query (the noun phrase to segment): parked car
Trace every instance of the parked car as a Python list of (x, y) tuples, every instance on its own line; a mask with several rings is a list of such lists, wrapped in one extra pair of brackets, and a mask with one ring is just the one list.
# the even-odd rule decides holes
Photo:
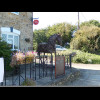
[(60, 51), (67, 50), (67, 49), (59, 45), (55, 45), (56, 49), (56, 51)]

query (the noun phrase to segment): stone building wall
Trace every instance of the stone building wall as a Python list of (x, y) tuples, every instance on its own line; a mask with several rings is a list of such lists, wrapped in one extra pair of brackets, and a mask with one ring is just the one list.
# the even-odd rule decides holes
[[(31, 12), (19, 12), (19, 15), (13, 14), (15, 13), (7, 12), (0, 12), (0, 31), (1, 29), (1, 27), (13, 27), (15, 29), (20, 31), (19, 42), (19, 49), (23, 51), (24, 49), (27, 50), (29, 49), (27, 48), (33, 47), (33, 21), (32, 23), (33, 13)], [(30, 42), (27, 42), (26, 43), (25, 38), (29, 38), (30, 40)], [(0, 32), (1, 35), (1, 31)]]

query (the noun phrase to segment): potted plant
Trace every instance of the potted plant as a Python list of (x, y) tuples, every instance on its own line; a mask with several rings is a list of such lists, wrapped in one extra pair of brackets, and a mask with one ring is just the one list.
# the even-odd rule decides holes
[(11, 67), (13, 67), (17, 65), (21, 65), (27, 63), (25, 64), (32, 63), (34, 58), (37, 54), (38, 53), (31, 51), (29, 51), (25, 53), (18, 52), (16, 53), (12, 56), (11, 64), (10, 62)]

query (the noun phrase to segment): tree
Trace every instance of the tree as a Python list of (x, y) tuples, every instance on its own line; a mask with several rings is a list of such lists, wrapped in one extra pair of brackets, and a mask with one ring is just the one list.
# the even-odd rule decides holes
[(72, 37), (72, 33), (76, 26), (72, 25), (68, 23), (59, 23), (55, 24), (44, 29), (38, 30), (36, 30), (33, 32), (34, 36), (33, 45), (34, 43), (34, 48), (37, 48), (37, 45), (42, 42), (47, 42), (49, 37), (54, 34), (60, 33), (60, 34), (62, 37), (62, 46), (64, 46), (68, 41), (70, 43)]
[(99, 21), (95, 20), (89, 20), (91, 21), (86, 21), (82, 23), (81, 23), (80, 27), (85, 26), (89, 26), (93, 25), (99, 27), (100, 27), (100, 25)]
[(0, 57), (6, 58), (4, 59), (7, 60), (3, 63), (6, 63), (6, 67), (7, 65), (6, 70), (11, 70), (10, 64), (11, 56), (12, 50), (11, 52), (11, 47), (9, 46), (10, 45), (5, 42), (6, 41), (1, 41), (1, 38), (0, 41)]
[(1, 38), (0, 41), (0, 57), (9, 58), (11, 56), (12, 50), (11, 52), (11, 47), (9, 46), (10, 45), (5, 42), (6, 41), (1, 41)]
[(70, 44), (70, 47), (73, 49), (81, 50), (87, 52), (95, 53), (99, 53), (100, 51), (100, 28), (96, 26), (92, 25), (90, 26), (84, 26), (80, 28), (81, 29), (77, 31), (74, 38), (72, 40)]
[(33, 46), (35, 50), (37, 49), (37, 45), (42, 42), (47, 42), (47, 35), (46, 37), (47, 30), (45, 29), (41, 29), (39, 30), (35, 30), (33, 33), (33, 38), (34, 36), (33, 41)]

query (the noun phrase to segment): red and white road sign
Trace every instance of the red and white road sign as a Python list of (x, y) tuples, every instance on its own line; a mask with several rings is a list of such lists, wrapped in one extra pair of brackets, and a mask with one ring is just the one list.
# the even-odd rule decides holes
[(37, 18), (33, 18), (33, 23), (34, 25), (38, 25), (39, 23), (39, 19)]

